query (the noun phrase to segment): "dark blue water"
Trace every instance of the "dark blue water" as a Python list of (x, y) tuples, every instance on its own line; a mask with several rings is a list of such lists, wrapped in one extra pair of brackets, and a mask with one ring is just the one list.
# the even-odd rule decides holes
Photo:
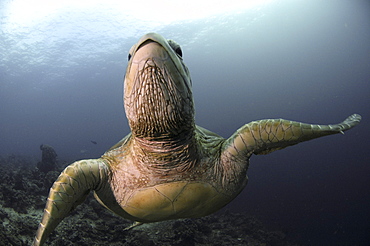
[[(308, 245), (368, 245), (370, 241), (370, 141), (370, 5), (369, 1), (321, 1), (317, 0), (305, 1), (281, 0), (230, 14), (213, 15), (203, 19), (155, 22), (136, 19), (107, 6), (98, 8), (91, 6), (62, 8), (38, 15), (24, 14), (23, 20), (16, 16), (15, 1), (1, 1), (0, 9), (0, 154), (40, 155), (39, 145), (45, 143), (53, 146), (61, 159), (71, 160), (98, 157), (129, 132), (122, 104), (123, 81), (129, 48), (146, 32), (155, 31), (182, 44), (184, 59), (192, 74), (197, 123), (227, 138), (238, 128), (249, 121), (265, 118), (283, 118), (312, 123), (338, 123), (354, 112), (364, 116), (361, 124), (344, 135), (331, 136), (302, 144), (264, 156), (252, 156), (249, 174), (250, 181), (246, 189), (228, 208), (234, 211), (244, 211), (263, 219), (268, 226), (281, 228), (295, 235)], [(163, 11), (157, 15), (166, 15)]]

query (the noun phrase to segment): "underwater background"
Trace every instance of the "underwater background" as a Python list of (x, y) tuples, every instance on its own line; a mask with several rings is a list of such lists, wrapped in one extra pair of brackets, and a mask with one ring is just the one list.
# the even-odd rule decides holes
[[(236, 1), (216, 2), (224, 8), (220, 11), (209, 5), (173, 1), (177, 3), (144, 1), (136, 6), (118, 4), (119, 1), (68, 1), (52, 4), (48, 1), (1, 0), (0, 5), (0, 155), (5, 163), (9, 156), (36, 159), (41, 159), (40, 144), (53, 145), (61, 162), (68, 163), (79, 159), (96, 158), (130, 132), (124, 112), (122, 98), (123, 82), (129, 49), (146, 32), (157, 32), (169, 39), (175, 40), (182, 46), (184, 61), (191, 72), (196, 113), (196, 123), (226, 138), (244, 124), (254, 120), (268, 118), (281, 118), (311, 123), (327, 124), (340, 122), (353, 113), (363, 115), (362, 123), (348, 132), (307, 142), (263, 156), (252, 156), (248, 174), (249, 182), (246, 189), (223, 210), (245, 214), (260, 219), (266, 227), (281, 230), (304, 245), (370, 245), (370, 239), (370, 2), (366, 0), (305, 1), (301, 0), (249, 1), (239, 9), (231, 8)], [(3, 207), (6, 195), (3, 189), (0, 203)], [(0, 224), (7, 225), (0, 215)], [(0, 178), (0, 184), (8, 181)]]

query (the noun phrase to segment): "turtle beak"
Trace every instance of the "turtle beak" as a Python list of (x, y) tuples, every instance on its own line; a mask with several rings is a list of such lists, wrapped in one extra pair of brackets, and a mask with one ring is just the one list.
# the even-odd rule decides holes
[(142, 69), (146, 65), (154, 65), (153, 62), (154, 60), (158, 64), (162, 64), (166, 66), (173, 67), (171, 73), (172, 75), (177, 74), (178, 79), (174, 80), (175, 82), (180, 81), (176, 84), (178, 88), (185, 86), (187, 91), (191, 91), (191, 81), (190, 74), (187, 68), (183, 62), (182, 57), (176, 53), (174, 49), (170, 46), (169, 42), (160, 35), (155, 33), (148, 33), (141, 38), (138, 43), (132, 46), (129, 53), (129, 62), (127, 68), (124, 85), (125, 87), (125, 94), (131, 94), (134, 83), (135, 85), (137, 71)]
[[(142, 37), (137, 44), (132, 47), (130, 51), (129, 60), (124, 83), (124, 104), (127, 118), (128, 118), (132, 132), (142, 136), (146, 132), (150, 132), (157, 136), (169, 132), (176, 133), (183, 130), (179, 128), (192, 128), (194, 112), (190, 74), (182, 60), (180, 46), (172, 40), (168, 41), (158, 34), (150, 33)], [(186, 119), (186, 123), (181, 121)]]

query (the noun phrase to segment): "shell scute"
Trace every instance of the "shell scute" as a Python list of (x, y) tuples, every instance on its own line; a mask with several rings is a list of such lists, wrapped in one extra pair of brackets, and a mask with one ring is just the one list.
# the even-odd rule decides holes
[(134, 192), (127, 201), (123, 208), (126, 212), (135, 217), (140, 221), (148, 222), (153, 221), (158, 221), (175, 218), (198, 217), (209, 214), (215, 210), (217, 210), (229, 202), (230, 198), (216, 190), (213, 186), (208, 183), (202, 182), (193, 182), (182, 181), (178, 182), (173, 182), (155, 185), (156, 186), (140, 189)]

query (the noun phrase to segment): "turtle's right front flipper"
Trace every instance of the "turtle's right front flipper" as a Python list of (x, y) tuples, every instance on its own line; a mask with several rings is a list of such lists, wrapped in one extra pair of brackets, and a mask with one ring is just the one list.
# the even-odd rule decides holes
[(83, 202), (91, 190), (99, 190), (101, 185), (107, 182), (109, 170), (105, 162), (101, 159), (93, 159), (89, 160), (78, 161), (65, 168), (53, 185), (50, 191), (44, 211), (43, 217), (36, 234), (33, 244), (33, 246), (38, 246), (43, 244), (47, 237), (64, 218), (77, 206)]

